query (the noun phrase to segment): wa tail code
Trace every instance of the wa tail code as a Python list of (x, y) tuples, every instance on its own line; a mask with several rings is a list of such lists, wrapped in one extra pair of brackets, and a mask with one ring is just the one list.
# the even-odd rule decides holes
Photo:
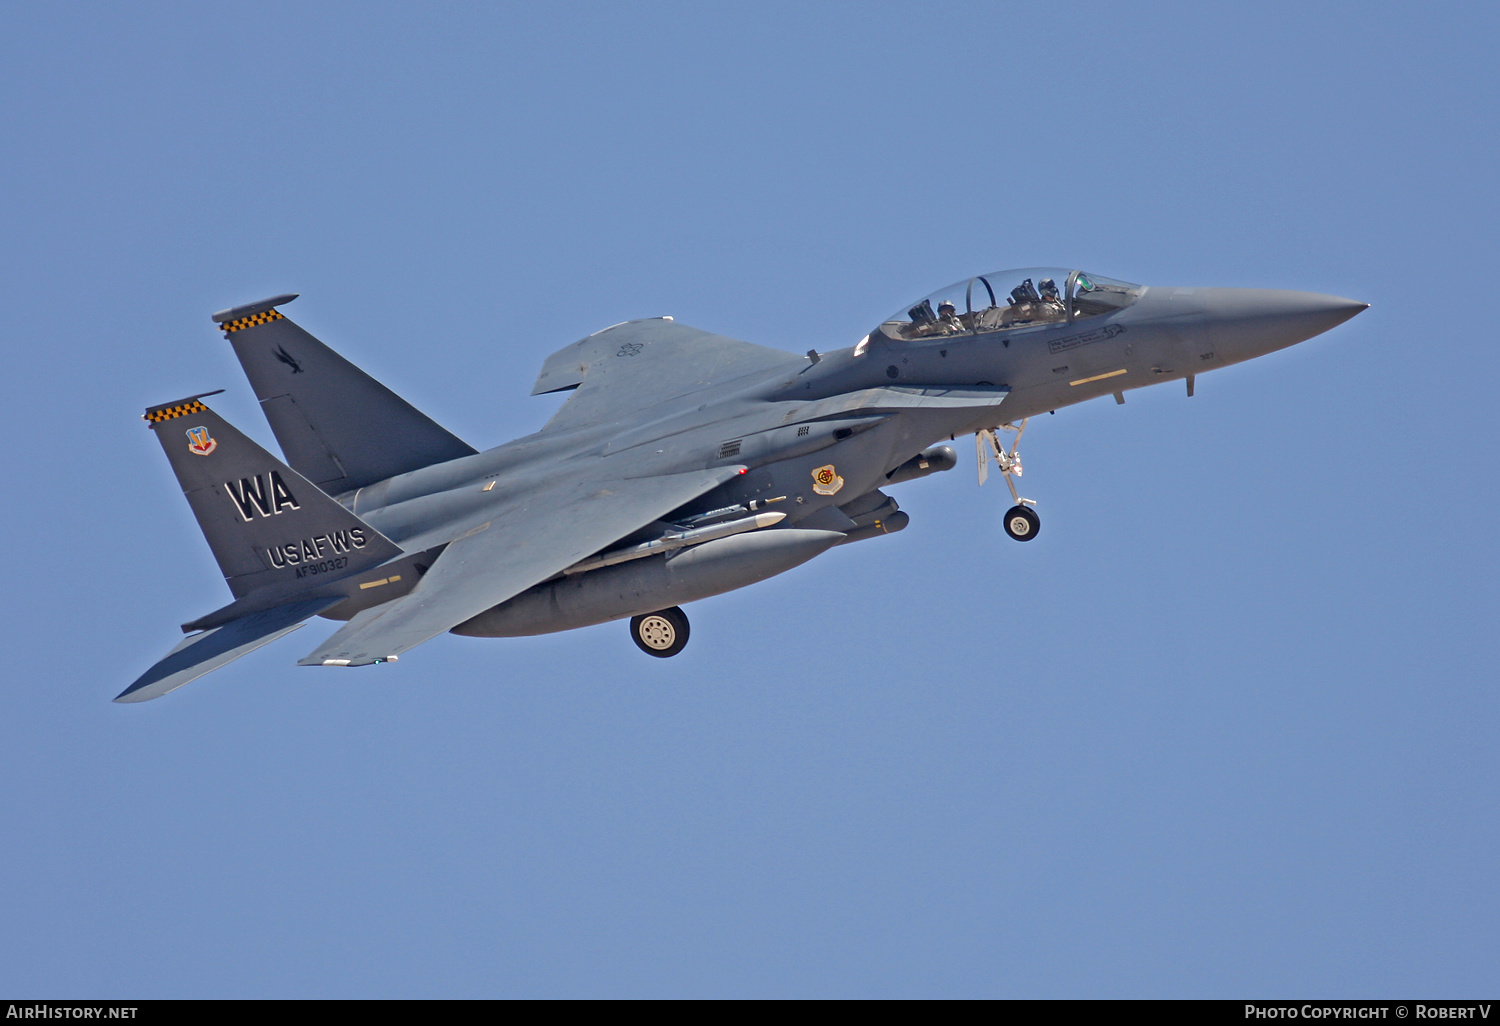
[(256, 475), (251, 478), (241, 478), (237, 485), (233, 482), (225, 482), (224, 487), (237, 511), (245, 522), (251, 522), (257, 514), (263, 518), (279, 514), (288, 509), (299, 509), (300, 505), (282, 479), (278, 471), (273, 470), (267, 475)]

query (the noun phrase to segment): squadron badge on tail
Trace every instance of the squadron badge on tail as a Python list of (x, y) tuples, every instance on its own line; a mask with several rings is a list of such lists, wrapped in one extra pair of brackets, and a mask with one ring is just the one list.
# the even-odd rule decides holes
[(207, 428), (202, 426), (197, 426), (187, 430), (186, 434), (189, 440), (188, 450), (196, 455), (206, 456), (214, 452), (217, 447), (217, 441), (211, 437)]

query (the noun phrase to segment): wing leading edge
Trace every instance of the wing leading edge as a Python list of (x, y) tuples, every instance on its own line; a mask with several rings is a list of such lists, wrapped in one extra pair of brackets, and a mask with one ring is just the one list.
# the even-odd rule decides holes
[(532, 491), (498, 513), (492, 520), (450, 543), (409, 595), (358, 614), (298, 665), (365, 665), (390, 659), (551, 577), (565, 568), (738, 475), (744, 468), (732, 466), (683, 474), (632, 479), (576, 478)]

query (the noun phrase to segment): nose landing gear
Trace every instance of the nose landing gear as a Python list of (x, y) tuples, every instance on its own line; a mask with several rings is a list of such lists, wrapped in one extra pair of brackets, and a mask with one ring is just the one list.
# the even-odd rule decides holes
[(1020, 496), (1013, 480), (1024, 473), (1018, 453), (1019, 442), (1027, 424), (1027, 419), (1023, 419), (1019, 427), (1009, 423), (1000, 426), (1000, 430), (1016, 432), (1008, 451), (1000, 442), (994, 429), (987, 429), (976, 432), (976, 450), (978, 461), (978, 479), (981, 486), (987, 481), (990, 460), (993, 459), (1006, 483), (1015, 504), (1006, 512), (1003, 523), (1006, 534), (1018, 541), (1028, 541), (1036, 537), (1040, 527), (1040, 519), (1034, 509), (1035, 501)]
[(690, 631), (688, 619), (680, 607), (675, 606), (664, 610), (632, 617), (630, 621), (631, 638), (643, 652), (656, 657), (664, 658), (676, 655), (684, 649), (688, 641)]
[(1031, 508), (1020, 505), (1016, 505), (1006, 512), (1004, 522), (1004, 530), (1013, 539), (1020, 541), (1028, 541), (1035, 537), (1040, 528), (1040, 521), (1038, 516)]

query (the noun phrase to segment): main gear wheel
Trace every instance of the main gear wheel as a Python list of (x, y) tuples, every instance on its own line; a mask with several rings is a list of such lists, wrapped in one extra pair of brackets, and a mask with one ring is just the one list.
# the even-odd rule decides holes
[(660, 658), (674, 656), (683, 650), (688, 642), (690, 630), (688, 619), (680, 607), (674, 607), (633, 617), (630, 622), (631, 636), (636, 645), (647, 654)]

